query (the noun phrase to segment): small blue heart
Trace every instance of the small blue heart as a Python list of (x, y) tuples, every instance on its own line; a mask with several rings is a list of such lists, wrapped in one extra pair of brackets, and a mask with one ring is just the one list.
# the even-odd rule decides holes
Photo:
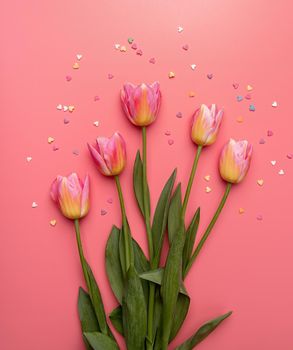
[(255, 107), (252, 103), (249, 107), (249, 110), (254, 112), (255, 111)]
[(241, 96), (237, 96), (237, 101), (239, 102), (243, 100), (243, 97)]

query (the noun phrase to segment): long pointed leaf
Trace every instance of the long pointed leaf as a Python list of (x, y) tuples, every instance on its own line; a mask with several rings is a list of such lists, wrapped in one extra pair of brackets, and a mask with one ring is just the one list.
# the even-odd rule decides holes
[[(134, 265), (136, 270), (138, 274), (144, 273), (150, 269), (150, 266), (148, 261), (144, 254), (144, 253), (138, 243), (133, 239), (132, 238), (134, 257)], [(149, 283), (144, 280), (141, 281), (145, 297), (146, 303), (147, 304), (148, 303), (148, 299)]]
[(158, 201), (154, 216), (152, 227), (153, 240), (155, 256), (154, 260), (157, 265), (160, 259), (162, 246), (167, 223), (168, 213), (170, 201), (170, 198), (174, 184), (176, 176), (177, 171), (175, 169), (166, 183), (162, 191)]
[(112, 311), (109, 316), (110, 319), (113, 325), (118, 332), (122, 335), (123, 335), (123, 329), (122, 312), (122, 308), (119, 304), (119, 306), (112, 310)]
[(94, 350), (119, 350), (119, 348), (117, 344), (109, 337), (101, 333), (97, 332), (85, 332), (84, 335)]
[(233, 313), (229, 312), (225, 314), (206, 323), (198, 329), (196, 333), (182, 344), (174, 349), (177, 350), (190, 350), (194, 348), (196, 346), (202, 341), (212, 332), (227, 318)]
[(189, 296), (185, 294), (179, 293), (177, 300), (174, 314), (175, 316), (173, 319), (171, 330), (169, 338), (169, 343), (175, 338), (182, 326), (184, 322), (188, 312), (190, 303), (190, 298)]
[(171, 243), (174, 236), (178, 230), (179, 228), (181, 216), (182, 200), (181, 187), (181, 183), (179, 183), (176, 188), (170, 202), (170, 204), (168, 216), (168, 234), (169, 242)]

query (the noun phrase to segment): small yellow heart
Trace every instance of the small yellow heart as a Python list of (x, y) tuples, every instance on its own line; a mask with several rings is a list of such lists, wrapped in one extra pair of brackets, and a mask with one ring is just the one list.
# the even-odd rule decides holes
[(49, 144), (53, 143), (55, 139), (52, 137), (48, 137), (48, 142)]
[(239, 214), (243, 214), (245, 212), (244, 208), (239, 208)]
[(121, 52), (126, 52), (127, 50), (125, 46), (121, 46), (120, 49)]
[(189, 97), (195, 97), (195, 92), (194, 91), (190, 91), (189, 93)]
[(68, 109), (71, 114), (75, 109), (75, 106), (71, 105), (67, 107), (69, 108)]
[(242, 123), (244, 120), (242, 116), (238, 116), (236, 120), (238, 123)]
[(79, 67), (80, 67), (78, 62), (75, 62), (72, 67), (74, 68), (72, 69), (79, 69)]
[(264, 180), (263, 179), (259, 179), (258, 178), (257, 183), (259, 186), (263, 186), (264, 182)]
[(168, 76), (170, 79), (175, 77), (175, 73), (171, 71), (172, 72), (169, 72)]
[(253, 88), (251, 85), (247, 85), (247, 91), (252, 91), (253, 89)]
[(57, 222), (57, 220), (56, 219), (52, 219), (51, 221), (50, 219), (50, 224), (51, 226), (55, 226)]
[(207, 186), (205, 189), (206, 194), (207, 193), (209, 193), (213, 190), (211, 188)]
[(211, 177), (210, 175), (206, 175), (205, 177), (204, 175), (204, 179), (207, 181), (210, 181)]

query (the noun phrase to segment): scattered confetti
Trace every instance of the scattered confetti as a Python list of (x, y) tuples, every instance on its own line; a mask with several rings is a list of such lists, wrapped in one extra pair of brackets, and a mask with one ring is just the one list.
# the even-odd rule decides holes
[(55, 219), (51, 219), (50, 221), (50, 225), (54, 227), (55, 225), (56, 227), (57, 221), (56, 219)]
[(239, 208), (239, 214), (243, 214), (245, 212), (244, 208)]
[(265, 144), (266, 142), (262, 137), (259, 141), (259, 144)]
[(166, 130), (164, 134), (167, 136), (170, 136), (171, 134), (171, 133), (168, 129), (167, 132)]
[(71, 105), (72, 106), (68, 106), (68, 109), (71, 114), (75, 109), (75, 106)]
[(243, 97), (240, 95), (236, 97), (237, 101), (240, 102), (243, 100)]
[(186, 44), (182, 46), (182, 49), (186, 51), (189, 49), (189, 45), (187, 44)]
[(207, 193), (210, 193), (212, 190), (208, 185), (205, 189), (206, 194)]
[(50, 136), (49, 138), (48, 136), (48, 142), (49, 144), (53, 143), (55, 139), (54, 138)]
[(107, 211), (105, 209), (101, 209), (100, 214), (101, 212), (101, 216), (105, 216), (107, 213)]
[(137, 55), (142, 56), (143, 54), (142, 50), (140, 49), (138, 49), (136, 53)]
[(184, 30), (183, 27), (179, 26), (178, 27), (178, 32), (180, 33)]
[(233, 83), (232, 85), (234, 89), (238, 89), (239, 85), (238, 83)]
[(259, 179), (258, 178), (257, 183), (259, 186), (263, 186), (264, 182), (264, 180), (263, 179)]
[(38, 206), (38, 205), (35, 201), (33, 202), (32, 203), (32, 208), (37, 208)]
[(213, 77), (213, 74), (209, 73), (208, 75), (207, 73), (207, 78), (210, 79), (214, 78)]
[(252, 91), (253, 89), (254, 88), (250, 85), (247, 85), (246, 89), (247, 87), (247, 91)]
[(63, 122), (65, 123), (63, 124), (69, 124), (70, 122), (71, 121), (67, 118), (64, 118)]
[(77, 156), (79, 155), (79, 150), (76, 149), (72, 151), (73, 154)]
[(120, 49), (121, 52), (126, 52), (127, 50), (128, 49), (124, 46), (121, 46)]
[(278, 104), (275, 100), (272, 104), (272, 107), (276, 108), (278, 105)]
[(120, 49), (120, 44), (115, 44), (114, 47), (117, 51), (118, 50)]
[(135, 38), (129, 37), (128, 39), (128, 43), (131, 44), (133, 43), (134, 39)]
[(171, 71), (170, 71), (168, 75), (169, 78), (171, 79), (175, 77), (175, 73)]
[(252, 98), (251, 94), (247, 93), (249, 94), (246, 94), (245, 99), (250, 100)]
[(65, 106), (63, 106), (63, 111), (66, 112), (68, 111), (68, 106), (63, 105)]
[(238, 116), (236, 119), (237, 122), (239, 123), (243, 123), (244, 120), (242, 116)]
[(272, 130), (268, 130), (267, 133), (268, 138), (269, 137), (273, 136), (273, 131)]
[(250, 104), (249, 108), (249, 112), (250, 111), (254, 112), (256, 110), (254, 105), (252, 104)]
[(83, 55), (81, 54), (77, 54), (76, 56), (77, 60), (81, 61), (80, 60), (82, 59)]
[(153, 57), (149, 59), (149, 63), (155, 64), (156, 62), (155, 58)]
[(284, 175), (285, 173), (283, 169), (282, 169), (277, 173), (280, 175)]
[(182, 118), (182, 113), (181, 112), (177, 112), (176, 117), (178, 118)]
[(100, 99), (101, 98), (97, 95), (95, 96), (94, 97), (94, 101), (99, 101)]
[(31, 156), (27, 156), (29, 157), (26, 157), (27, 162), (31, 162), (32, 161), (32, 157)]
[(188, 95), (190, 97), (195, 97), (195, 95), (196, 95), (194, 91), (190, 91)]
[(174, 140), (173, 139), (169, 139), (168, 142), (169, 145), (173, 145), (174, 144)]
[(65, 77), (66, 81), (70, 82), (72, 79), (73, 78), (69, 75), (68, 75)]
[(108, 79), (110, 80), (114, 78), (114, 75), (110, 73), (108, 75)]
[(275, 166), (277, 162), (275, 161), (277, 160), (272, 160), (270, 161), (271, 165)]
[(263, 216), (260, 214), (259, 215), (258, 214), (256, 218), (258, 221), (262, 221), (263, 220)]
[(192, 70), (195, 70), (196, 66), (196, 64), (191, 64), (190, 66)]
[(293, 154), (292, 153), (288, 153), (287, 156), (288, 159), (292, 159), (293, 158)]
[(55, 145), (53, 145), (53, 151), (58, 151), (59, 149), (59, 147)]
[(94, 121), (93, 124), (94, 126), (98, 127), (99, 125), (99, 121)]
[(63, 108), (64, 107), (60, 104), (58, 104), (56, 108), (58, 109), (56, 110), (62, 110)]
[(75, 62), (72, 67), (74, 69), (79, 69), (80, 67), (78, 62)]
[(113, 197), (112, 199), (111, 197), (107, 199), (107, 203), (112, 204), (113, 202)]
[(205, 175), (204, 178), (205, 181), (209, 182), (211, 178), (211, 176), (209, 175)]
[(136, 43), (133, 43), (131, 47), (134, 51), (135, 49), (136, 51), (137, 47)]

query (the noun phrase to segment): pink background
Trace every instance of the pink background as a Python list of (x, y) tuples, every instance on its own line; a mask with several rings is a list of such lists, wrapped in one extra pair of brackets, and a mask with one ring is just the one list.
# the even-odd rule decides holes
[[(216, 103), (225, 108), (225, 117), (217, 143), (203, 152), (191, 197), (188, 218), (200, 204), (202, 208), (201, 234), (209, 221), (224, 190), (217, 169), (217, 158), (221, 147), (230, 136), (249, 139), (254, 145), (252, 168), (245, 181), (233, 190), (221, 218), (188, 277), (186, 283), (192, 302), (186, 322), (171, 349), (191, 334), (203, 322), (231, 309), (235, 314), (198, 347), (203, 350), (292, 349), (293, 280), (292, 189), (293, 161), (285, 156), (293, 151), (292, 136), (292, 14), (293, 8), (290, 0), (156, 1), (57, 0), (49, 1), (5, 1), (1, 11), (1, 52), (0, 61), (1, 83), (1, 214), (0, 258), (1, 278), (0, 346), (2, 350), (62, 349), (79, 350), (83, 347), (76, 307), (78, 288), (83, 282), (72, 224), (61, 216), (49, 198), (49, 185), (57, 174), (67, 174), (74, 170), (84, 176), (87, 171), (91, 178), (92, 205), (90, 213), (81, 226), (85, 252), (99, 282), (107, 312), (117, 305), (107, 282), (104, 265), (104, 250), (111, 224), (120, 224), (120, 211), (113, 181), (102, 177), (96, 170), (87, 152), (86, 141), (93, 142), (97, 135), (110, 135), (118, 129), (127, 139), (128, 166), (121, 178), (130, 222), (135, 237), (146, 249), (146, 240), (142, 222), (132, 194), (131, 174), (135, 153), (140, 144), (140, 132), (127, 121), (120, 107), (119, 90), (123, 82), (160, 81), (163, 98), (160, 114), (156, 123), (148, 129), (149, 145), (149, 178), (153, 208), (162, 187), (174, 167), (178, 167), (178, 178), (185, 188), (196, 147), (192, 143), (189, 136), (191, 114), (200, 103)], [(236, 95), (245, 96), (247, 83), (253, 87), (252, 100), (236, 101)], [(126, 41), (132, 36), (144, 55), (138, 56)], [(76, 106), (74, 113), (59, 111), (55, 108), (59, 104)], [(78, 53), (83, 55), (79, 70), (71, 69)], [(115, 43), (127, 46), (127, 53), (114, 50)], [(175, 71), (175, 79), (168, 79), (168, 71)], [(248, 110), (250, 102), (256, 106), (255, 113)], [(55, 227), (50, 226), (49, 221), (54, 218), (58, 221)], [(50, 135), (56, 139), (51, 145), (46, 141)], [(202, 177), (211, 174), (211, 180), (208, 184)], [(257, 186), (257, 179), (264, 179), (263, 187)], [(204, 193), (207, 185), (212, 188), (211, 194)], [(99, 128), (92, 125), (95, 120), (101, 121)], [(179, 25), (185, 28), (181, 34), (176, 30)], [(157, 60), (155, 64), (148, 63), (151, 56)], [(277, 109), (270, 106), (274, 100), (278, 102)], [(64, 117), (71, 119), (68, 125), (63, 124)], [(189, 51), (181, 49), (184, 44), (189, 44)], [(243, 124), (236, 121), (238, 116), (243, 116)], [(267, 138), (267, 130), (272, 130), (274, 135)], [(191, 90), (195, 92), (195, 98), (187, 96)], [(246, 210), (241, 216), (238, 211), (241, 206)], [(182, 112), (182, 119), (176, 118), (176, 112)], [(194, 63), (198, 67), (193, 71), (189, 65)], [(240, 83), (237, 90), (233, 88), (232, 83)], [(261, 138), (265, 138), (266, 144), (258, 144)], [(113, 198), (113, 204), (106, 203), (109, 197)], [(31, 207), (33, 201), (37, 202), (38, 208)], [(114, 74), (114, 79), (108, 79), (108, 73)], [(66, 81), (66, 75), (72, 76), (72, 81)], [(93, 101), (96, 95), (100, 95), (100, 101)], [(53, 151), (53, 145), (59, 146), (59, 151)], [(270, 164), (271, 160), (277, 160), (275, 167)], [(281, 168), (285, 171), (284, 175), (277, 174)], [(101, 209), (108, 211), (106, 215), (101, 215)], [(26, 161), (27, 155), (33, 158), (31, 162)], [(79, 155), (72, 154), (73, 150), (79, 150)], [(168, 144), (169, 139), (175, 140), (173, 145)], [(260, 214), (264, 220), (256, 220)]]

